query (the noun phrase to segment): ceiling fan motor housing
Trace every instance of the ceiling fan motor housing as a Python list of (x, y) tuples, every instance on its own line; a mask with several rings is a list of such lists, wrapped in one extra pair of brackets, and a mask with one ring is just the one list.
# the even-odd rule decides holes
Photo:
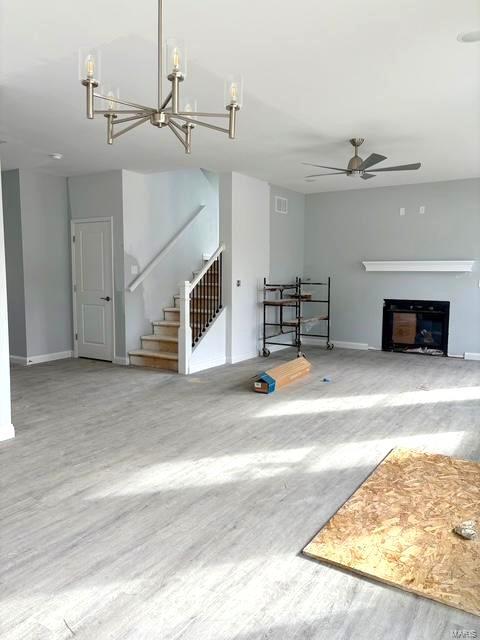
[(359, 167), (363, 164), (363, 159), (359, 156), (358, 155), (354, 155), (350, 160), (347, 167), (348, 171), (359, 171)]
[(362, 164), (363, 160), (358, 154), (358, 147), (362, 145), (364, 141), (364, 138), (351, 138), (349, 141), (355, 149), (355, 154), (350, 160), (347, 167), (348, 175), (357, 175), (353, 172), (360, 172), (359, 168)]

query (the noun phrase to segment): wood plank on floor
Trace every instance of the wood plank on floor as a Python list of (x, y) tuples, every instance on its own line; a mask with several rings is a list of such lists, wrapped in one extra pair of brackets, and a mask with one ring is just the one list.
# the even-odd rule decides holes
[(304, 549), (306, 555), (341, 567), (480, 616), (480, 548), (478, 540), (465, 540), (453, 531), (457, 525), (468, 520), (480, 521), (480, 464), (447, 456), (430, 454), (406, 449), (395, 449), (386, 457), (372, 474)]

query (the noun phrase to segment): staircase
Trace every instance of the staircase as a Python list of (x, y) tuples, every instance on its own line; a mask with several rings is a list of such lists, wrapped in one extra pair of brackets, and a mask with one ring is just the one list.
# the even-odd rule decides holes
[(185, 303), (180, 293), (173, 296), (174, 306), (163, 308), (164, 319), (152, 322), (152, 334), (141, 336), (141, 349), (129, 352), (130, 364), (136, 366), (149, 367), (178, 372), (179, 368), (179, 342), (180, 336), (188, 335), (192, 350), (199, 341), (222, 308), (221, 282), (222, 274), (222, 254), (217, 252), (209, 260), (205, 260), (202, 269), (193, 273), (193, 279), (191, 283), (185, 283), (188, 287), (188, 313), (182, 315), (189, 318), (188, 332), (181, 328), (181, 305)]

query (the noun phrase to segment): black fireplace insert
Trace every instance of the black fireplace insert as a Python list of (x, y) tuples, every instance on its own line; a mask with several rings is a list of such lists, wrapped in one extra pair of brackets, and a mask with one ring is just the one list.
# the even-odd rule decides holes
[(409, 300), (384, 299), (383, 313), (382, 349), (386, 351), (395, 351), (407, 353), (418, 353), (428, 355), (448, 356), (448, 340), (450, 301)]

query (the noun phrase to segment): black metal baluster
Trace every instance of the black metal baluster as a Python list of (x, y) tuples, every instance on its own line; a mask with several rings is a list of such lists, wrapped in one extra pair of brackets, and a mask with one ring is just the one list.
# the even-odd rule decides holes
[(205, 323), (208, 328), (211, 321), (210, 310), (210, 301), (209, 296), (211, 284), (212, 272), (210, 267), (206, 273), (206, 284), (207, 282), (206, 290), (207, 288), (205, 302), (206, 308), (206, 312), (204, 316)]
[(201, 281), (201, 304), (199, 308), (199, 325), (200, 333), (199, 337), (201, 337), (202, 336), (204, 331), (203, 318), (204, 301), (205, 295), (205, 276), (202, 276)]
[(216, 279), (218, 277), (217, 272), (218, 271), (217, 266), (217, 258), (212, 265), (213, 273), (211, 285), (210, 290), (210, 314), (212, 319), (216, 316), (215, 304), (215, 300), (214, 296)]
[(194, 346), (195, 342), (195, 332), (194, 323), (192, 322), (192, 318), (195, 301), (195, 289), (194, 287), (191, 291), (190, 296), (190, 305), (189, 316), (188, 321), (191, 327), (192, 331), (192, 346)]
[(216, 276), (217, 268), (217, 258), (211, 266), (212, 271), (211, 284), (209, 292), (210, 299), (209, 300), (209, 306), (210, 312), (209, 310), (211, 321), (215, 317), (214, 292), (216, 279), (217, 275)]
[(217, 287), (218, 303), (218, 309), (221, 309), (222, 307), (223, 283), (222, 285), (223, 275), (223, 253), (221, 253), (219, 257), (220, 261), (220, 275)]
[(198, 312), (201, 302), (201, 279), (197, 284), (198, 292), (198, 296), (197, 303), (195, 311), (195, 321), (197, 337), (196, 340), (198, 343), (199, 335), (199, 327), (198, 316)]
[(195, 325), (197, 332), (197, 339), (196, 341), (197, 343), (200, 337), (200, 325), (198, 321), (198, 308), (199, 310), (201, 303), (202, 305), (202, 280), (200, 279), (197, 284), (198, 292), (197, 305), (195, 308)]

